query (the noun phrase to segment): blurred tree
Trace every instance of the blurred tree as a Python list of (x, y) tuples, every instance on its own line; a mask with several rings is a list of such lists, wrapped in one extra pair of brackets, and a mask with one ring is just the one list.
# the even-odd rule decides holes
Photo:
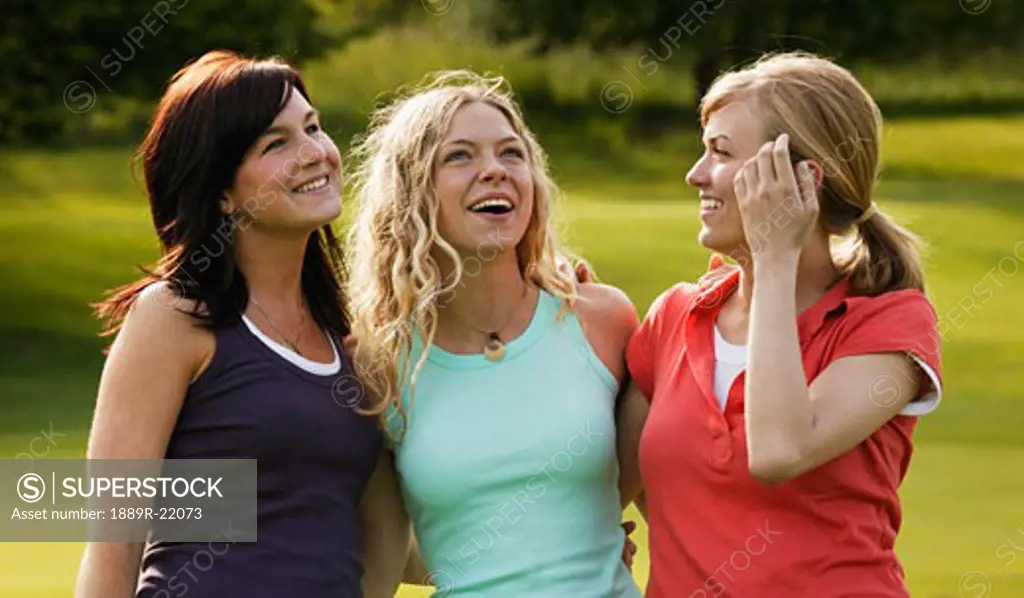
[(369, 0), (248, 0), (243, 3), (230, 0), (161, 0), (145, 4), (122, 0), (94, 0), (84, 3), (59, 0), (2, 0), (0, 35), (0, 144), (47, 142), (59, 137), (76, 118), (84, 118), (98, 102), (103, 109), (115, 96), (150, 100), (160, 96), (168, 78), (185, 63), (214, 48), (233, 49), (249, 55), (278, 55), (296, 64), (321, 55), (330, 47), (369, 33), (400, 14), (394, 5), (378, 6)]
[(582, 42), (597, 51), (626, 46), (647, 45), (635, 66), (649, 76), (674, 57), (685, 56), (690, 67), (699, 99), (721, 70), (767, 51), (803, 49), (828, 56), (848, 64), (866, 61), (886, 64), (930, 56), (953, 60), (965, 53), (1012, 44), (1019, 49), (1024, 28), (1024, 3), (1019, 0), (900, 0), (892, 3), (875, 0), (684, 0), (641, 1), (629, 0), (494, 0), (490, 11), (480, 11), (481, 24), (497, 42), (531, 38), (540, 53), (557, 46)]

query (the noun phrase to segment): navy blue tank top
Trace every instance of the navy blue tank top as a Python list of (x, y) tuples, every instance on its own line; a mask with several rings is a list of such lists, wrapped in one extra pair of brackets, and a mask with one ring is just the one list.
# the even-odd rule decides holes
[(351, 406), (351, 399), (359, 394), (351, 363), (338, 342), (333, 339), (338, 365), (333, 373), (320, 372), (329, 364), (302, 367), (301, 357), (292, 353), (292, 360), (248, 321), (240, 318), (235, 326), (216, 331), (216, 351), (208, 367), (190, 387), (168, 446), (167, 459), (257, 459), (257, 543), (148, 543), (144, 550), (137, 594), (138, 598), (200, 598), (359, 597), (362, 570), (357, 551), (357, 506), (383, 445), (375, 417), (360, 415)]

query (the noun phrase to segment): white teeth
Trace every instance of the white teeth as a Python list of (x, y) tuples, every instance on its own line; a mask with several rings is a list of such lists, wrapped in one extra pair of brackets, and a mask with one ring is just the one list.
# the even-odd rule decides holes
[(296, 192), (303, 193), (311, 192), (325, 187), (329, 181), (329, 177), (325, 175), (319, 178), (302, 185), (293, 190)]
[(492, 198), (490, 199), (486, 199), (470, 206), (471, 211), (477, 212), (490, 207), (501, 207), (510, 210), (514, 207), (509, 200), (497, 198)]
[(723, 201), (716, 199), (701, 199), (701, 210), (715, 210), (720, 209), (723, 205)]

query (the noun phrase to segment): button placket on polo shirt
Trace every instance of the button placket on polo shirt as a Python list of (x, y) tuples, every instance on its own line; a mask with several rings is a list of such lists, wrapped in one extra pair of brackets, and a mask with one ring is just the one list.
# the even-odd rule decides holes
[(730, 392), (725, 408), (708, 419), (708, 423), (712, 439), (712, 449), (711, 454), (713, 462), (722, 470), (728, 469), (729, 464), (735, 455), (734, 440), (735, 430), (729, 425), (729, 413), (735, 393)]
[(714, 442), (713, 457), (716, 464), (722, 466), (727, 465), (733, 454), (729, 435), (723, 435), (722, 439), (716, 439)]
[(691, 312), (687, 315), (686, 332), (686, 344), (693, 349), (688, 351), (690, 371), (702, 396), (700, 403), (704, 412), (704, 420), (710, 439), (710, 465), (721, 472), (727, 470), (735, 452), (732, 445), (732, 433), (728, 425), (725, 414), (718, 404), (714, 395), (713, 382), (715, 363), (713, 332), (712, 328), (715, 318), (727, 296), (734, 290), (738, 283), (738, 272), (707, 290), (695, 301)]

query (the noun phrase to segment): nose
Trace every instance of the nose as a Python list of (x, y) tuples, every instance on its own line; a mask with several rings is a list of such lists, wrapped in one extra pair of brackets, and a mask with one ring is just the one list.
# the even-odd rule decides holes
[(493, 155), (489, 155), (484, 158), (484, 163), (481, 170), (481, 179), (486, 182), (497, 181), (502, 181), (506, 180), (508, 176), (508, 172), (505, 166), (497, 156)]
[(322, 139), (315, 137), (309, 137), (303, 142), (299, 148), (298, 155), (300, 161), (304, 166), (318, 163), (326, 159), (327, 155), (327, 150)]
[(705, 154), (696, 162), (686, 175), (685, 179), (688, 185), (698, 188), (706, 187), (710, 185), (710, 171), (707, 160), (707, 155)]

